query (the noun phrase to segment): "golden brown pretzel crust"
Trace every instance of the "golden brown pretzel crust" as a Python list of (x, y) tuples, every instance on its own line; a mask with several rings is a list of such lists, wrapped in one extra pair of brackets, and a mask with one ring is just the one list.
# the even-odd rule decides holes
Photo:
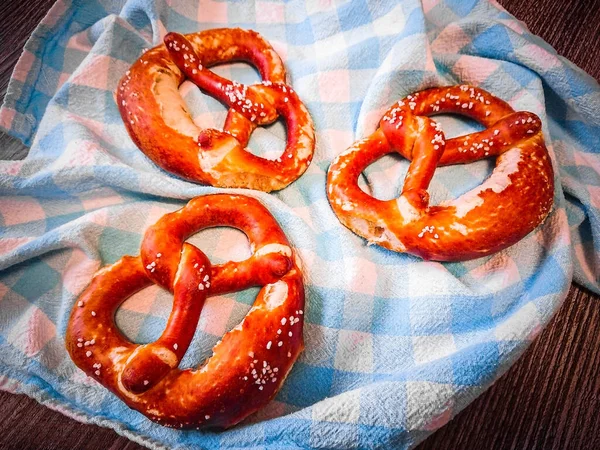
[[(275, 396), (303, 347), (304, 288), (299, 263), (285, 236), (273, 217), (257, 200), (244, 196), (220, 194), (194, 198), (182, 209), (164, 216), (146, 232), (139, 257), (125, 256), (114, 264), (100, 270), (74, 306), (67, 329), (66, 340), (67, 350), (78, 367), (109, 389), (129, 406), (162, 425), (179, 428), (230, 427), (265, 405)], [(253, 307), (238, 326), (226, 334), (213, 349), (213, 355), (199, 368), (181, 370), (177, 368), (193, 337), (206, 296), (245, 289), (251, 286), (262, 286)], [(164, 332), (157, 341), (144, 345), (133, 344), (121, 334), (114, 323), (115, 311), (129, 297), (153, 282), (174, 293), (173, 308)], [(245, 232), (251, 244), (252, 255), (247, 260), (212, 266), (204, 254), (191, 244), (183, 243), (188, 236), (201, 229), (221, 225), (236, 227)]]
[[(213, 29), (185, 35), (170, 32), (165, 38), (165, 43), (147, 51), (132, 66), (119, 83), (116, 94), (117, 103), (126, 128), (133, 141), (148, 157), (165, 170), (188, 180), (220, 187), (237, 187), (269, 191), (282, 189), (301, 176), (312, 160), (315, 142), (312, 119), (294, 90), (285, 83), (286, 74), (282, 61), (269, 44), (256, 32), (239, 29)], [(212, 129), (201, 130), (194, 124), (178, 91), (178, 87), (187, 77), (207, 93), (230, 107), (223, 131)], [(276, 160), (265, 159), (248, 152), (245, 148), (254, 129), (274, 122), (281, 114), (286, 123), (288, 138), (285, 152)], [(259, 84), (247, 86), (224, 79), (207, 69), (213, 65), (232, 61), (244, 61), (254, 65), (259, 71), (264, 81)]]
[[(370, 136), (356, 143), (333, 161), (328, 171), (327, 190), (329, 201), (337, 217), (345, 226), (369, 241), (394, 251), (411, 253), (425, 259), (452, 261), (472, 259), (496, 252), (517, 242), (541, 223), (551, 210), (554, 190), (553, 168), (543, 139), (539, 117), (529, 112), (516, 112), (505, 102), (479, 88), (463, 85), (425, 90), (409, 96), (392, 106), (383, 117), (377, 130)], [(482, 185), (456, 199), (437, 206), (429, 206), (428, 186), (438, 164), (447, 165), (473, 161), (492, 156), (498, 156), (494, 172)], [(358, 176), (370, 164), (382, 156), (396, 151), (411, 161), (400, 198), (382, 202), (363, 192), (357, 185)], [(486, 130), (446, 141), (440, 125), (425, 116), (439, 113), (456, 113), (468, 116), (486, 126)]]

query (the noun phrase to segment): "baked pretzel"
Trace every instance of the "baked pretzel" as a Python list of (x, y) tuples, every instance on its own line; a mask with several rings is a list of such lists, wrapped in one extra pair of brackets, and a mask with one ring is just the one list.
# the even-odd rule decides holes
[[(148, 157), (165, 170), (186, 179), (215, 186), (246, 188), (267, 191), (282, 189), (302, 175), (311, 161), (315, 144), (313, 124), (309, 113), (293, 89), (285, 83), (286, 75), (282, 61), (269, 44), (257, 32), (241, 29), (212, 29), (184, 36), (176, 33), (167, 33), (163, 44), (149, 50), (134, 63), (119, 83), (116, 94), (117, 103), (127, 130), (133, 141)], [(192, 120), (178, 87), (187, 77), (205, 92), (230, 107), (223, 131), (212, 129), (200, 130)], [(265, 159), (244, 150), (255, 127), (267, 125), (275, 121), (280, 114), (284, 118), (287, 129), (287, 145), (283, 154), (275, 160)], [(230, 61), (245, 61), (256, 66), (264, 82), (248, 86), (222, 78), (211, 71), (207, 67)]]
[[(262, 407), (275, 396), (303, 347), (303, 324), (304, 290), (300, 265), (283, 232), (265, 207), (256, 200), (243, 196), (220, 194), (194, 198), (182, 209), (164, 216), (146, 231), (139, 256), (125, 256), (115, 263), (97, 272), (90, 285), (78, 299), (72, 311), (66, 334), (66, 347), (76, 365), (114, 393), (129, 406), (162, 425), (179, 428), (230, 427)], [(206, 296), (245, 289), (252, 286), (262, 286), (254, 305), (241, 323), (226, 334), (213, 349), (213, 354), (199, 368), (180, 370), (178, 366), (192, 340)], [(153, 283), (171, 291), (174, 296), (173, 308), (164, 331), (157, 341), (144, 345), (133, 344), (119, 332), (114, 321), (115, 311), (127, 298)], [(213, 265), (201, 251), (184, 240), (200, 229), (225, 225), (245, 231), (251, 245), (252, 255), (244, 261)]]
[[(424, 90), (409, 96), (393, 105), (384, 115), (377, 130), (367, 138), (357, 142), (333, 161), (328, 171), (327, 190), (329, 201), (339, 220), (355, 233), (390, 250), (410, 253), (429, 260), (451, 261), (472, 259), (499, 251), (517, 242), (541, 223), (550, 211), (553, 203), (554, 183), (553, 168), (543, 139), (539, 117), (529, 112), (516, 112), (505, 102), (481, 89), (465, 85)], [(456, 199), (429, 207), (428, 187), (437, 166), (471, 162), (487, 157), (497, 157), (496, 166), (491, 175), (483, 184)], [(400, 197), (389, 201), (378, 200), (362, 191), (357, 183), (360, 173), (372, 162), (390, 152), (396, 152), (411, 161)], [(470, 117), (488, 128), (482, 131), (446, 140), (439, 124), (427, 117), (438, 113), (457, 113)]]

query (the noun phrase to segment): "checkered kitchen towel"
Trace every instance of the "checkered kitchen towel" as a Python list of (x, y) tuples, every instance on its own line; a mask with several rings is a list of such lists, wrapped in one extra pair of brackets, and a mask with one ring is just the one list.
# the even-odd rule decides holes
[[(26, 161), (0, 162), (0, 388), (28, 395), (79, 420), (107, 426), (150, 447), (255, 448), (403, 448), (413, 446), (460, 411), (513, 363), (559, 307), (573, 279), (599, 293), (600, 247), (599, 84), (561, 57), (494, 2), (468, 0), (380, 1), (277, 1), (155, 0), (60, 0), (32, 36), (17, 66), (0, 117), (0, 125), (32, 147)], [(145, 227), (194, 196), (220, 191), (179, 180), (158, 169), (130, 142), (112, 97), (117, 81), (143, 50), (159, 43), (168, 29), (186, 33), (224, 25), (251, 28), (263, 34), (283, 57), (293, 85), (314, 117), (318, 142), (313, 164), (297, 182), (275, 194), (236, 190), (260, 199), (271, 210), (304, 260), (307, 276), (306, 348), (276, 399), (250, 420), (226, 432), (173, 431), (153, 424), (85, 376), (71, 362), (63, 346), (66, 322), (76, 298), (98, 268), (126, 254), (136, 254)], [(382, 112), (398, 99), (422, 88), (457, 83), (473, 83), (509, 101), (513, 107), (538, 113), (557, 169), (555, 208), (544, 224), (516, 245), (493, 256), (462, 263), (440, 264), (370, 246), (338, 223), (325, 196), (325, 174), (330, 161), (354, 141), (373, 131)], [(223, 333), (241, 320), (257, 294), (255, 290), (209, 299), (184, 366), (200, 363)], [(136, 342), (147, 342), (159, 336), (170, 310), (171, 297), (151, 287), (127, 301), (116, 316), (121, 329)], [(432, 183), (433, 201), (455, 197), (479, 184), (489, 173), (493, 163), (485, 162), (438, 169)], [(364, 182), (381, 198), (396, 196), (408, 163), (390, 155), (370, 166)], [(203, 232), (193, 239), (215, 262), (244, 256), (243, 236), (237, 231), (218, 229)], [(222, 126), (226, 109), (187, 83), (181, 89), (199, 125)], [(254, 132), (250, 145), (258, 153), (283, 149), (284, 128), (280, 124)], [(246, 83), (257, 79), (255, 73), (242, 64), (217, 69), (222, 74)], [(474, 124), (442, 118), (448, 136), (473, 130)]]

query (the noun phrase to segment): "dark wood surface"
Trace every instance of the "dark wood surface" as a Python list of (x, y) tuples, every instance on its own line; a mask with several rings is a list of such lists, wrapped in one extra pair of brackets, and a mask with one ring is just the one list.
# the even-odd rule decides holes
[[(523, 356), (495, 385), (419, 446), (417, 450), (470, 449), (600, 449), (600, 298), (573, 284), (564, 304), (548, 326)], [(108, 429), (79, 423), (46, 408), (24, 396), (0, 392), (0, 449), (139, 449), (143, 448)], [(555, 47), (559, 53), (576, 63), (596, 79), (600, 79), (600, 1), (572, 0), (544, 0), (538, 1), (500, 0), (500, 4), (528, 25), (529, 29)], [(52, 0), (0, 1), (0, 99), (4, 96), (8, 79), (27, 38), (52, 4)], [(0, 135), (0, 151), (3, 159), (23, 158), (27, 150), (15, 140), (5, 135)]]

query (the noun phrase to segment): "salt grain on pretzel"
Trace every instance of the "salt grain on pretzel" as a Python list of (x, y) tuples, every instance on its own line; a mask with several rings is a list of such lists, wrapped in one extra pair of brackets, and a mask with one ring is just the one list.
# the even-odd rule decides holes
[[(426, 259), (449, 261), (472, 259), (493, 253), (514, 244), (538, 226), (550, 212), (553, 203), (554, 181), (553, 168), (543, 139), (539, 117), (529, 112), (516, 112), (505, 102), (479, 88), (464, 85), (425, 90), (409, 96), (393, 105), (384, 115), (377, 130), (367, 138), (357, 142), (333, 161), (328, 171), (327, 190), (330, 203), (339, 220), (347, 227), (370, 242), (395, 251), (411, 253)], [(498, 157), (492, 175), (483, 184), (456, 199), (430, 207), (427, 189), (437, 166), (469, 162), (492, 156)], [(360, 173), (371, 163), (390, 152), (397, 152), (411, 161), (400, 197), (389, 201), (378, 200), (362, 191), (357, 183)], [(469, 117), (488, 127), (483, 131), (446, 140), (440, 125), (427, 117), (439, 113), (458, 113)]]
[[(117, 104), (129, 134), (137, 146), (158, 165), (167, 171), (189, 180), (221, 187), (237, 187), (268, 191), (282, 189), (302, 175), (312, 160), (315, 142), (312, 120), (307, 110), (293, 89), (285, 83), (285, 69), (278, 55), (257, 32), (239, 29), (214, 29), (185, 35), (170, 32), (165, 38), (165, 43), (147, 51), (132, 66), (121, 80), (116, 92)], [(187, 78), (198, 85), (205, 92), (230, 107), (223, 130), (211, 129), (202, 130), (193, 122), (177, 87)], [(273, 123), (280, 115), (284, 118), (287, 130), (287, 145), (282, 155), (274, 161), (254, 155), (245, 149), (251, 134), (256, 127)], [(258, 84), (247, 86), (223, 78), (210, 71), (207, 67), (230, 61), (245, 61), (257, 67), (264, 81)]]
[[(283, 232), (273, 217), (258, 201), (248, 197), (218, 194), (195, 198), (182, 209), (164, 216), (145, 233), (139, 257), (126, 256), (98, 272), (73, 309), (67, 329), (66, 346), (75, 364), (114, 393), (128, 405), (160, 424), (174, 428), (231, 427), (262, 407), (276, 395), (302, 349), (304, 290), (300, 266)], [(240, 324), (226, 334), (213, 349), (213, 355), (197, 368), (181, 370), (178, 366), (192, 340), (206, 296), (242, 290), (252, 286), (262, 286), (254, 305)], [(129, 296), (154, 283), (174, 294), (173, 307), (165, 329), (157, 341), (144, 345), (135, 344), (124, 338), (115, 325), (114, 316), (117, 309)], [(183, 241), (198, 230), (215, 226), (230, 226), (246, 232), (253, 253), (247, 260), (212, 266), (204, 254), (194, 246)]]

